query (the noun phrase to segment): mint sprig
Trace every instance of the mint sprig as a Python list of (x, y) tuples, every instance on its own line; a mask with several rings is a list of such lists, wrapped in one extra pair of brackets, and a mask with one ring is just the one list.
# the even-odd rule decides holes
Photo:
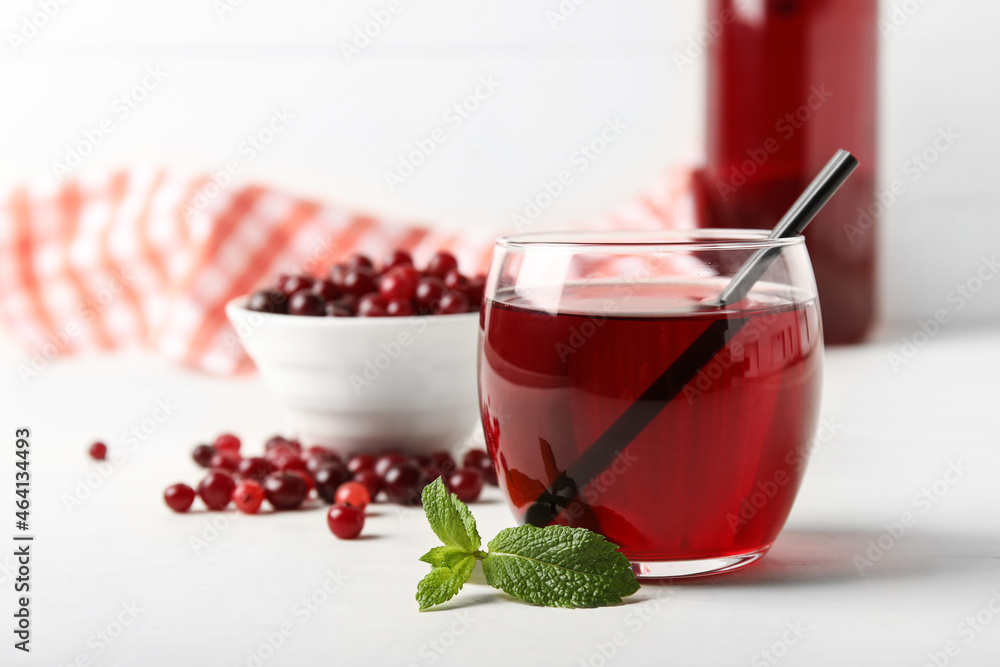
[(597, 607), (621, 603), (621, 599), (638, 591), (639, 587), (627, 558), (602, 536), (585, 529), (554, 525), (541, 528), (528, 525), (505, 529), (488, 544), (489, 552), (480, 551), (481, 541), (474, 519), (467, 506), (453, 494), (449, 494), (440, 478), (425, 487), (422, 496), (425, 512), (432, 529), (444, 544), (429, 551), (419, 559), (433, 566), (430, 572), (418, 583), (416, 598), (422, 610), (441, 604), (455, 596), (470, 576), (477, 560), (481, 562), (486, 581), (492, 586), (532, 604), (557, 607)]

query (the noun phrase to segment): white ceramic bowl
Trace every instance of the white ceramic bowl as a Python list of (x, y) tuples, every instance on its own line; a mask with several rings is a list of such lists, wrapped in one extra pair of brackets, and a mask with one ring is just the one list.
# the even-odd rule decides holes
[(427, 317), (345, 318), (291, 316), (256, 312), (245, 309), (246, 296), (228, 302), (226, 314), (277, 402), (289, 413), (298, 438), (305, 445), (327, 445), (345, 453), (374, 452), (389, 449), (415, 454), (450, 448), (471, 431), (478, 419), (476, 364), (478, 313)]

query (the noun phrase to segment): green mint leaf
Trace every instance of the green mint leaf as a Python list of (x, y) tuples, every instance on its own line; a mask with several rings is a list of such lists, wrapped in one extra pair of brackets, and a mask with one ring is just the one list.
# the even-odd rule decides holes
[(462, 549), (449, 546), (441, 546), (433, 548), (418, 559), (429, 564), (433, 567), (444, 567), (453, 568), (458, 562), (462, 560), (470, 554)]
[(418, 584), (416, 597), (421, 611), (447, 601), (457, 594), (472, 573), (476, 560), (474, 556), (466, 554), (455, 560), (453, 566), (449, 567), (442, 566), (433, 568)]
[(481, 539), (477, 530), (475, 521), (467, 506), (454, 495), (447, 492), (442, 480), (439, 478), (425, 487), (422, 493), (422, 501), (425, 513), (432, 529), (446, 546), (456, 548), (471, 554), (481, 547)]
[(627, 558), (602, 536), (585, 529), (557, 525), (541, 528), (526, 525), (503, 530), (488, 545), (489, 553), (482, 563), (486, 580), (491, 585), (533, 604), (560, 607), (595, 607), (621, 603), (621, 598), (639, 591), (639, 586)]

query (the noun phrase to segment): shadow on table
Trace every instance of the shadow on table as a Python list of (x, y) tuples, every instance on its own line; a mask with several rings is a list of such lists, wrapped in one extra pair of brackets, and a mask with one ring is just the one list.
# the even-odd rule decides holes
[(742, 570), (714, 576), (672, 580), (663, 584), (687, 586), (802, 585), (842, 581), (879, 580), (893, 578), (920, 577), (947, 572), (981, 569), (1000, 557), (1000, 537), (984, 535), (935, 533), (907, 533), (897, 538), (888, 533), (830, 529), (821, 531), (789, 530), (782, 533), (768, 554), (756, 563)]

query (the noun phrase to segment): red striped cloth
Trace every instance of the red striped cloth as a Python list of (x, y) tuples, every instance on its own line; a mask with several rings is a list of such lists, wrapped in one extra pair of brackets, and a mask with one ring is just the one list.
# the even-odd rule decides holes
[[(499, 228), (449, 232), (407, 221), (363, 215), (340, 206), (322, 204), (254, 185), (232, 185), (222, 189), (206, 177), (186, 177), (168, 172), (131, 170), (112, 174), (99, 179), (69, 182), (54, 191), (19, 188), (0, 199), (0, 322), (28, 349), (28, 368), (42, 366), (59, 356), (87, 350), (107, 350), (143, 344), (170, 358), (213, 373), (231, 373), (251, 368), (225, 318), (224, 305), (231, 298), (249, 292), (279, 272), (325, 273), (328, 267), (355, 251), (379, 258), (396, 246), (410, 250), (419, 264), (440, 248), (454, 252), (466, 274), (486, 271), (495, 237), (514, 230)], [(649, 228), (693, 226), (695, 204), (690, 173), (677, 171), (609, 217), (576, 226), (590, 228)]]

